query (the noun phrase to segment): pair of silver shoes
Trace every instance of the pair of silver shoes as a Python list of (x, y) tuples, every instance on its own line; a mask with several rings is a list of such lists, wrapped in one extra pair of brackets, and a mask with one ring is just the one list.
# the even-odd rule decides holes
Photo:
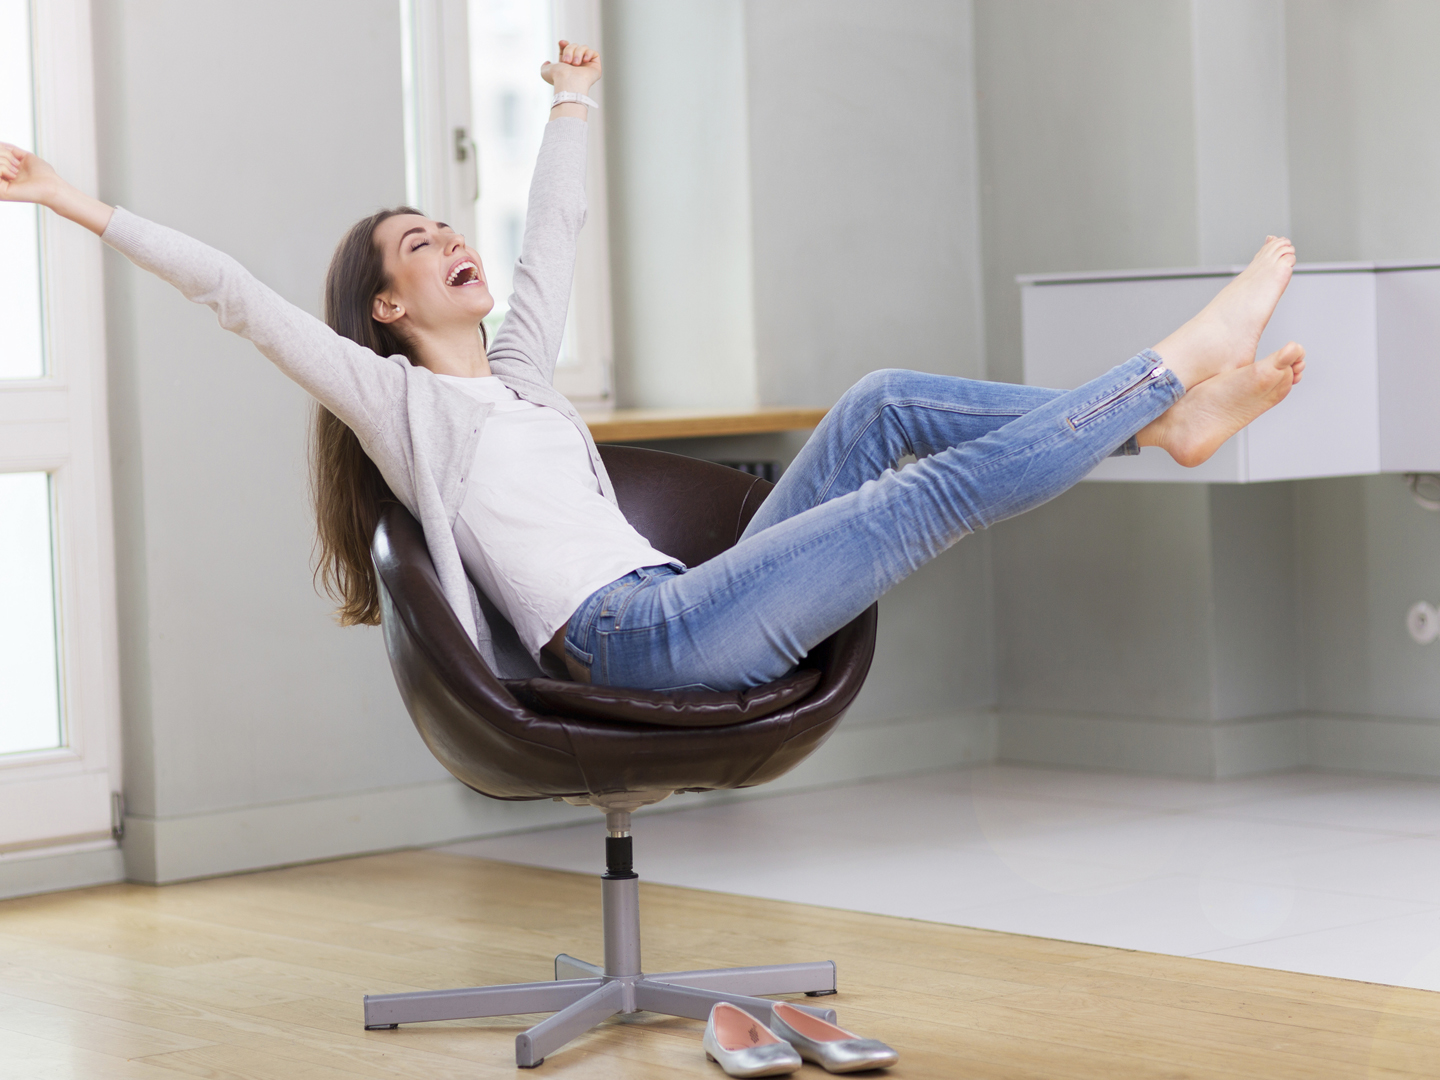
[(800, 1068), (804, 1060), (812, 1061), (834, 1074), (889, 1067), (898, 1061), (898, 1053), (879, 1040), (861, 1038), (782, 1001), (772, 1006), (774, 1030), (735, 1005), (720, 1001), (712, 1007), (702, 1041), (707, 1058), (718, 1063), (727, 1074), (736, 1077), (760, 1077), (788, 1074)]

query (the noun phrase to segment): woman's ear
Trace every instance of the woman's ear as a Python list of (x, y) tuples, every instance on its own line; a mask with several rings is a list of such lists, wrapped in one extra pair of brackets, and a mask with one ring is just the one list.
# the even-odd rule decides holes
[(392, 324), (402, 318), (405, 313), (402, 306), (393, 302), (384, 295), (377, 295), (372, 302), (372, 318), (376, 321), (386, 325)]

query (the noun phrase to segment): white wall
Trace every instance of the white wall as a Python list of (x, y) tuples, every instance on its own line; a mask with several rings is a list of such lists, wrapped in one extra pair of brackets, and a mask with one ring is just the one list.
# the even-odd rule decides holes
[(1285, 0), (1190, 0), (1196, 170), (1198, 261), (1201, 265), (1244, 264), (1254, 252), (1257, 236), (1290, 234), (1287, 120)]
[(747, 10), (757, 336), (761, 400), (768, 404), (829, 405), (860, 376), (876, 368), (899, 365), (944, 374), (984, 377), (971, 4), (954, 0), (915, 0), (878, 4), (864, 0), (749, 0)]
[(977, 84), (988, 366), (990, 377), (1022, 382), (1017, 274), (1195, 264), (1198, 253), (1190, 9), (1187, 0), (978, 0), (975, 6)]
[(756, 404), (755, 344), (752, 302), (744, 12), (741, 0), (611, 0), (603, 5), (607, 108), (614, 118), (607, 125), (617, 402), (623, 406), (750, 408)]
[(1440, 5), (1412, 0), (1295, 0), (1287, 5), (1290, 167), (1294, 232), (1308, 259), (1428, 260), (1440, 256), (1440, 150), (1440, 67), (1434, 62), (1440, 37)]

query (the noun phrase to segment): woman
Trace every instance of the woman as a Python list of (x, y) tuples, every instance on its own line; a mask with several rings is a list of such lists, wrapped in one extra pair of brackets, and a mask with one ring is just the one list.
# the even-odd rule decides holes
[[(226, 256), (199, 242), (81, 194), (34, 155), (0, 143), (0, 200), (36, 202), (90, 229), (130, 259), (216, 311), (222, 326), (246, 337), (319, 402), (311, 447), (323, 578), (346, 624), (379, 622), (378, 588), (367, 550), (382, 500), (396, 497), (420, 519), (445, 595), (492, 670), (505, 677), (566, 669), (574, 679), (628, 687), (740, 689), (777, 678), (901, 579), (969, 533), (1039, 505), (1077, 483), (1105, 456), (1159, 445), (1183, 465), (1198, 465), (1235, 432), (1282, 399), (1303, 371), (1303, 350), (1293, 344), (1256, 362), (1258, 339), (1289, 279), (1295, 253), (1287, 240), (1269, 237), (1252, 263), (1195, 318), (1155, 346), (1077, 390), (1065, 392), (900, 371), (875, 371), (846, 393), (816, 431), (733, 549), (693, 570), (650, 546), (623, 518), (593, 440), (573, 407), (550, 385), (567, 313), (576, 241), (583, 222), (587, 92), (602, 71), (596, 51), (561, 40), (559, 60), (541, 68), (558, 93), (536, 165), (510, 313), (488, 348), (479, 322), (493, 307), (479, 256), (450, 228), (407, 208), (379, 212), (354, 226), (338, 247), (326, 279), (326, 326), (287, 303)], [(920, 460), (899, 472), (891, 464), (908, 453)]]

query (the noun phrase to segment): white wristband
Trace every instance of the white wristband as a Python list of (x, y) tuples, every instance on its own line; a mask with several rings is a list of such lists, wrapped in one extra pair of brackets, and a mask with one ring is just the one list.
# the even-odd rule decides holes
[(590, 108), (599, 108), (599, 104), (587, 95), (566, 91), (555, 93), (552, 102), (552, 107), (567, 103), (577, 103)]

